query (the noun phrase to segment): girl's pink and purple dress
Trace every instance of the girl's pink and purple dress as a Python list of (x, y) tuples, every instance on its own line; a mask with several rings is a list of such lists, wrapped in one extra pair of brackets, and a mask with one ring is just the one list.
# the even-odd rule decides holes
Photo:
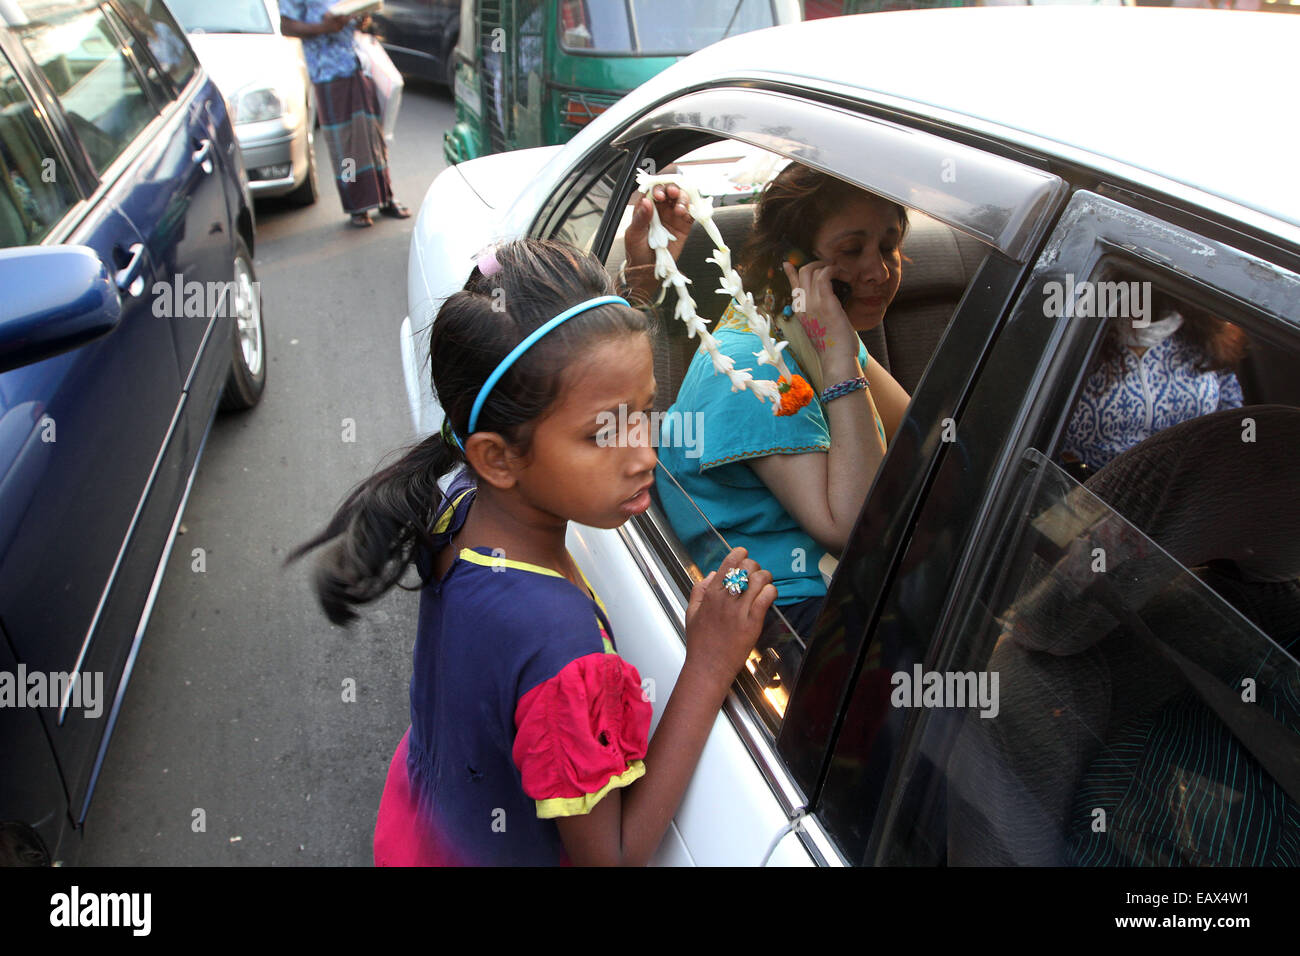
[[(555, 818), (587, 813), (614, 788), (627, 786), (644, 774), (651, 712), (637, 670), (617, 655), (602, 602), (553, 570), (511, 560), (508, 555), (482, 548), (462, 549), (442, 580), (432, 580), (422, 589), (411, 688), (411, 724), (393, 756), (379, 810), (374, 845), (376, 865), (567, 865)], [(462, 473), (447, 490), (450, 502), (435, 527), (435, 544), (441, 549), (462, 526), (474, 498), (473, 480)], [(431, 565), (431, 553), (419, 557), (422, 572)]]

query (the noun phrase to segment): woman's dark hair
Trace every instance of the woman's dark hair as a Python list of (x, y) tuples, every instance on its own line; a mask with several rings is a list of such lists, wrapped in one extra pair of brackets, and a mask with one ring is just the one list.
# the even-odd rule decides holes
[[(1235, 371), (1244, 356), (1247, 339), (1241, 330), (1201, 309), (1187, 304), (1160, 290), (1153, 290), (1151, 294), (1150, 313), (1154, 322), (1175, 311), (1183, 317), (1183, 322), (1175, 334), (1194, 347), (1202, 354), (1199, 371)], [(1109, 322), (1093, 368), (1104, 370), (1107, 387), (1115, 383), (1122, 368), (1120, 360), (1125, 346), (1120, 338), (1123, 325), (1132, 321), (1131, 317), (1113, 316)]]
[[(791, 244), (810, 256), (814, 255), (814, 239), (823, 222), (848, 204), (865, 197), (880, 197), (835, 177), (793, 161), (767, 185), (759, 201), (754, 226), (736, 259), (737, 268), (745, 288), (753, 294), (757, 303), (762, 305), (765, 290), (770, 289), (774, 298), (774, 311), (778, 312), (792, 301), (791, 289), (782, 265)], [(900, 244), (908, 229), (907, 210), (899, 203), (890, 203), (899, 218)]]
[[(611, 279), (598, 259), (559, 241), (524, 239), (496, 246), (495, 255), (500, 270), (487, 277), (476, 266), (463, 290), (449, 297), (438, 312), (430, 334), (430, 365), (433, 390), (452, 429), (465, 440), (471, 409), (481, 387), (503, 358), (527, 335), (564, 310), (586, 300), (613, 292)], [(324, 611), (332, 622), (344, 624), (357, 617), (351, 606), (373, 601), (398, 583), (420, 546), (433, 548), (431, 530), (445, 500), (437, 481), (466, 460), (461, 450), (440, 431), (406, 450), (402, 457), (353, 488), (323, 531), (293, 551), (286, 563), (327, 542), (333, 542), (318, 560), (313, 583)], [(506, 372), (489, 393), (477, 419), (476, 430), (500, 433), (522, 456), (529, 453), (536, 423), (556, 403), (567, 369), (598, 343), (613, 336), (649, 333), (646, 314), (615, 302), (585, 311), (556, 327), (531, 346)]]

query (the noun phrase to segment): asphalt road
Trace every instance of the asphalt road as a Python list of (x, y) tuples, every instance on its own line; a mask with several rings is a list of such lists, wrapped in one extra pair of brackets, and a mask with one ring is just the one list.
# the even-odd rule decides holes
[[(397, 335), (406, 305), (407, 254), (413, 221), (378, 218), (370, 230), (350, 229), (322, 162), (321, 199), (302, 211), (273, 200), (258, 205), (255, 265), (262, 291), (269, 364), (266, 391), (260, 405), (248, 413), (219, 416), (213, 426), (94, 798), (78, 863), (85, 865), (369, 865), (375, 816), (390, 756), (409, 722), (407, 690), (418, 600), (414, 593), (394, 590), (348, 630), (330, 625), (318, 608), (309, 585), (310, 559), (284, 569), (284, 555), (322, 526), (346, 492), (391, 452), (413, 440), (402, 380)], [(432, 179), (443, 169), (441, 137), (455, 117), (448, 93), (414, 81), (406, 87), (390, 159), (395, 193), (414, 211)], [(344, 700), (349, 681), (355, 685), (355, 701)], [(344, 440), (351, 420), (355, 440)]]

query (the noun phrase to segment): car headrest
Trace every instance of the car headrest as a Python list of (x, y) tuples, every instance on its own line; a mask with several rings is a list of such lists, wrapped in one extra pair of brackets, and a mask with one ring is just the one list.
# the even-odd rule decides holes
[(1300, 495), (1296, 495), (1296, 449), (1300, 447), (1300, 408), (1282, 405), (1258, 405), (1212, 413), (1165, 429), (1117, 457), (1088, 481), (1086, 487), (1154, 540), (1186, 567), (1199, 566), (1213, 560), (1233, 561), (1249, 575), (1276, 580), (1300, 577)]
[(909, 213), (909, 227), (903, 243), (904, 261), (900, 286), (891, 310), (914, 301), (934, 298), (959, 299), (987, 250), (977, 241), (956, 232), (945, 224), (914, 210)]

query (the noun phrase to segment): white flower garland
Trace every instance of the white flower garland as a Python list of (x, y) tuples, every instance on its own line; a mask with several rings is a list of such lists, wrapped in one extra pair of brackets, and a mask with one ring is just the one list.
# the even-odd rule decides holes
[[(769, 320), (755, 307), (752, 295), (744, 290), (740, 276), (732, 266), (730, 250), (713, 220), (712, 199), (704, 197), (679, 174), (651, 175), (642, 169), (637, 175), (637, 182), (644, 195), (651, 197), (653, 186), (675, 184), (687, 199), (690, 214), (705, 230), (715, 245), (714, 256), (705, 261), (716, 263), (722, 273), (720, 291), (731, 296), (753, 332), (760, 338), (762, 349), (754, 354), (759, 364), (775, 365), (781, 379), (790, 382), (794, 377), (780, 354), (789, 342), (776, 342), (771, 335)], [(657, 208), (653, 204), (647, 242), (655, 255), (655, 275), (662, 283), (659, 302), (670, 284), (676, 290), (678, 298), (674, 316), (685, 323), (689, 337), (699, 337), (702, 347), (710, 354), (715, 371), (728, 375), (733, 392), (748, 388), (760, 400), (771, 400), (774, 414), (780, 413), (781, 395), (779, 381), (754, 379), (749, 369), (736, 369), (734, 360), (720, 351), (717, 340), (707, 329), (707, 322), (697, 314), (694, 301), (685, 287), (692, 281), (679, 271), (667, 247), (675, 238), (661, 223)]]

